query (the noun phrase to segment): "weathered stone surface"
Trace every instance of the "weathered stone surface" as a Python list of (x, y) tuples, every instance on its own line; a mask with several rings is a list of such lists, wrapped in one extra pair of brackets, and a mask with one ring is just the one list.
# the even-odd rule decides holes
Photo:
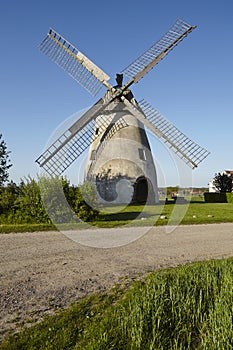
[(92, 142), (87, 163), (86, 173), (86, 177), (95, 183), (99, 197), (99, 201), (103, 203), (108, 202), (115, 204), (122, 204), (134, 202), (145, 203), (145, 202), (154, 203), (158, 201), (157, 177), (149, 142), (143, 124), (136, 119), (125, 107), (123, 103), (115, 100), (105, 111), (106, 115), (111, 116), (111, 122), (104, 132), (98, 135), (100, 125), (99, 125), (101, 118), (97, 118), (94, 134), (99, 136)]

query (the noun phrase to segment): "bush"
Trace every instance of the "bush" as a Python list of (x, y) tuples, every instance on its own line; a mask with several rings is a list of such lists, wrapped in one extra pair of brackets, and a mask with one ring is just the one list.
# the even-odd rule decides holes
[(84, 221), (93, 221), (98, 216), (99, 212), (97, 208), (97, 199), (96, 190), (94, 186), (91, 182), (85, 182), (85, 183), (77, 188), (76, 200), (75, 203), (74, 208), (75, 212), (80, 219)]
[(50, 222), (45, 210), (41, 199), (40, 190), (38, 183), (34, 179), (29, 176), (23, 180), (22, 179), (19, 187), (19, 195), (16, 201), (18, 208), (15, 214), (16, 222), (19, 223), (46, 223)]
[(233, 193), (226, 193), (227, 204), (228, 203), (233, 203)]
[(69, 223), (75, 222), (75, 216), (72, 210), (71, 205), (68, 201), (72, 202), (74, 200), (70, 198), (69, 187), (69, 183), (65, 178), (53, 177), (49, 178), (44, 176), (39, 179), (40, 192), (44, 207), (49, 217), (54, 224), (58, 224)]
[(47, 224), (54, 224), (75, 223), (81, 221), (93, 221), (99, 214), (97, 202), (96, 189), (92, 184), (87, 182), (78, 187), (71, 185), (67, 179), (63, 177), (40, 177), (37, 181), (29, 176), (17, 185), (12, 182), (5, 186), (0, 186), (0, 224), (38, 224), (42, 223)]
[(225, 192), (214, 193), (210, 192), (205, 192), (204, 194), (205, 202), (210, 203), (233, 203), (233, 193)]
[(204, 194), (205, 202), (210, 203), (226, 203), (227, 201), (226, 197), (226, 193), (205, 192)]
[(54, 177), (50, 178), (42, 177), (44, 178), (40, 178), (40, 183), (41, 193), (44, 205), (49, 216), (54, 224), (75, 223), (79, 218), (83, 221), (91, 221), (96, 218), (99, 210), (95, 209), (96, 205), (96, 192), (94, 186), (90, 183), (86, 182), (78, 187), (70, 186), (69, 181), (65, 178)]

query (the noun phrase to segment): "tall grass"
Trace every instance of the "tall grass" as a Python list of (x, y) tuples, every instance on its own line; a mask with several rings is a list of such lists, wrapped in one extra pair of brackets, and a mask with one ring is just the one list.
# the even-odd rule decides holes
[(233, 348), (233, 332), (232, 328), (233, 310), (233, 292), (232, 288), (233, 276), (233, 260), (219, 261), (182, 267), (172, 270), (151, 274), (144, 283), (140, 283), (127, 293), (121, 302), (116, 306), (110, 308), (101, 323), (93, 326), (86, 335), (87, 343), (77, 345), (75, 349), (82, 349), (83, 344), (85, 349), (105, 350), (114, 349), (122, 350), (135, 349), (149, 349), (209, 349), (224, 350)]
[(204, 349), (229, 350), (233, 348), (233, 331), (232, 327), (233, 313), (233, 258), (224, 260), (198, 263), (151, 273), (142, 281), (135, 283), (123, 293), (119, 291), (108, 296), (96, 298), (94, 302), (89, 298), (63, 312), (58, 316), (48, 319), (42, 323), (20, 334), (10, 337), (0, 349), (4, 350), (23, 349), (50, 349), (63, 350), (67, 349), (84, 350), (151, 350)]

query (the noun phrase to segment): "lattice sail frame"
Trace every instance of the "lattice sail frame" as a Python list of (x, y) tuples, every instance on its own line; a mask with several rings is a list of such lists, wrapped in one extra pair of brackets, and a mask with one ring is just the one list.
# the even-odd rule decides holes
[(105, 85), (108, 89), (110, 85), (106, 82), (111, 78), (98, 67), (89, 59), (74, 46), (65, 39), (59, 34), (51, 28), (45, 38), (39, 46), (40, 51), (41, 51), (50, 58), (50, 60), (54, 62), (83, 87), (90, 93), (94, 96), (98, 93), (102, 86)]
[[(85, 126), (81, 128), (76, 127), (78, 132), (72, 132), (72, 127), (67, 130), (46, 149), (46, 151), (35, 161), (50, 175), (59, 176), (84, 152), (97, 137), (94, 132), (95, 124), (95, 119), (91, 119)], [(100, 115), (99, 120), (100, 124), (99, 129), (101, 133), (104, 132), (111, 122), (111, 115)]]
[(136, 82), (140, 79), (150, 70), (161, 60), (165, 57), (165, 55), (169, 52), (189, 34), (193, 30), (197, 27), (196, 26), (192, 26), (179, 19), (178, 19), (162, 37), (162, 38), (158, 41), (148, 50), (140, 56), (122, 71), (124, 75)]
[(143, 99), (137, 103), (141, 109), (149, 122), (155, 127), (154, 131), (158, 137), (162, 139), (174, 152), (192, 168), (196, 168), (200, 162), (201, 162), (208, 156), (210, 152), (205, 149), (192, 140), (182, 132), (153, 107), (148, 102)]

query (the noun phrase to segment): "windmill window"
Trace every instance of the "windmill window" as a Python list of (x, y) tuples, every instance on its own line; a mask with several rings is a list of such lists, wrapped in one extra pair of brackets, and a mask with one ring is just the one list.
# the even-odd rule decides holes
[(139, 154), (139, 158), (144, 161), (146, 160), (146, 153), (144, 149), (140, 148), (138, 150)]
[(93, 150), (91, 153), (91, 157), (90, 158), (91, 160), (95, 160), (96, 158), (96, 150)]

